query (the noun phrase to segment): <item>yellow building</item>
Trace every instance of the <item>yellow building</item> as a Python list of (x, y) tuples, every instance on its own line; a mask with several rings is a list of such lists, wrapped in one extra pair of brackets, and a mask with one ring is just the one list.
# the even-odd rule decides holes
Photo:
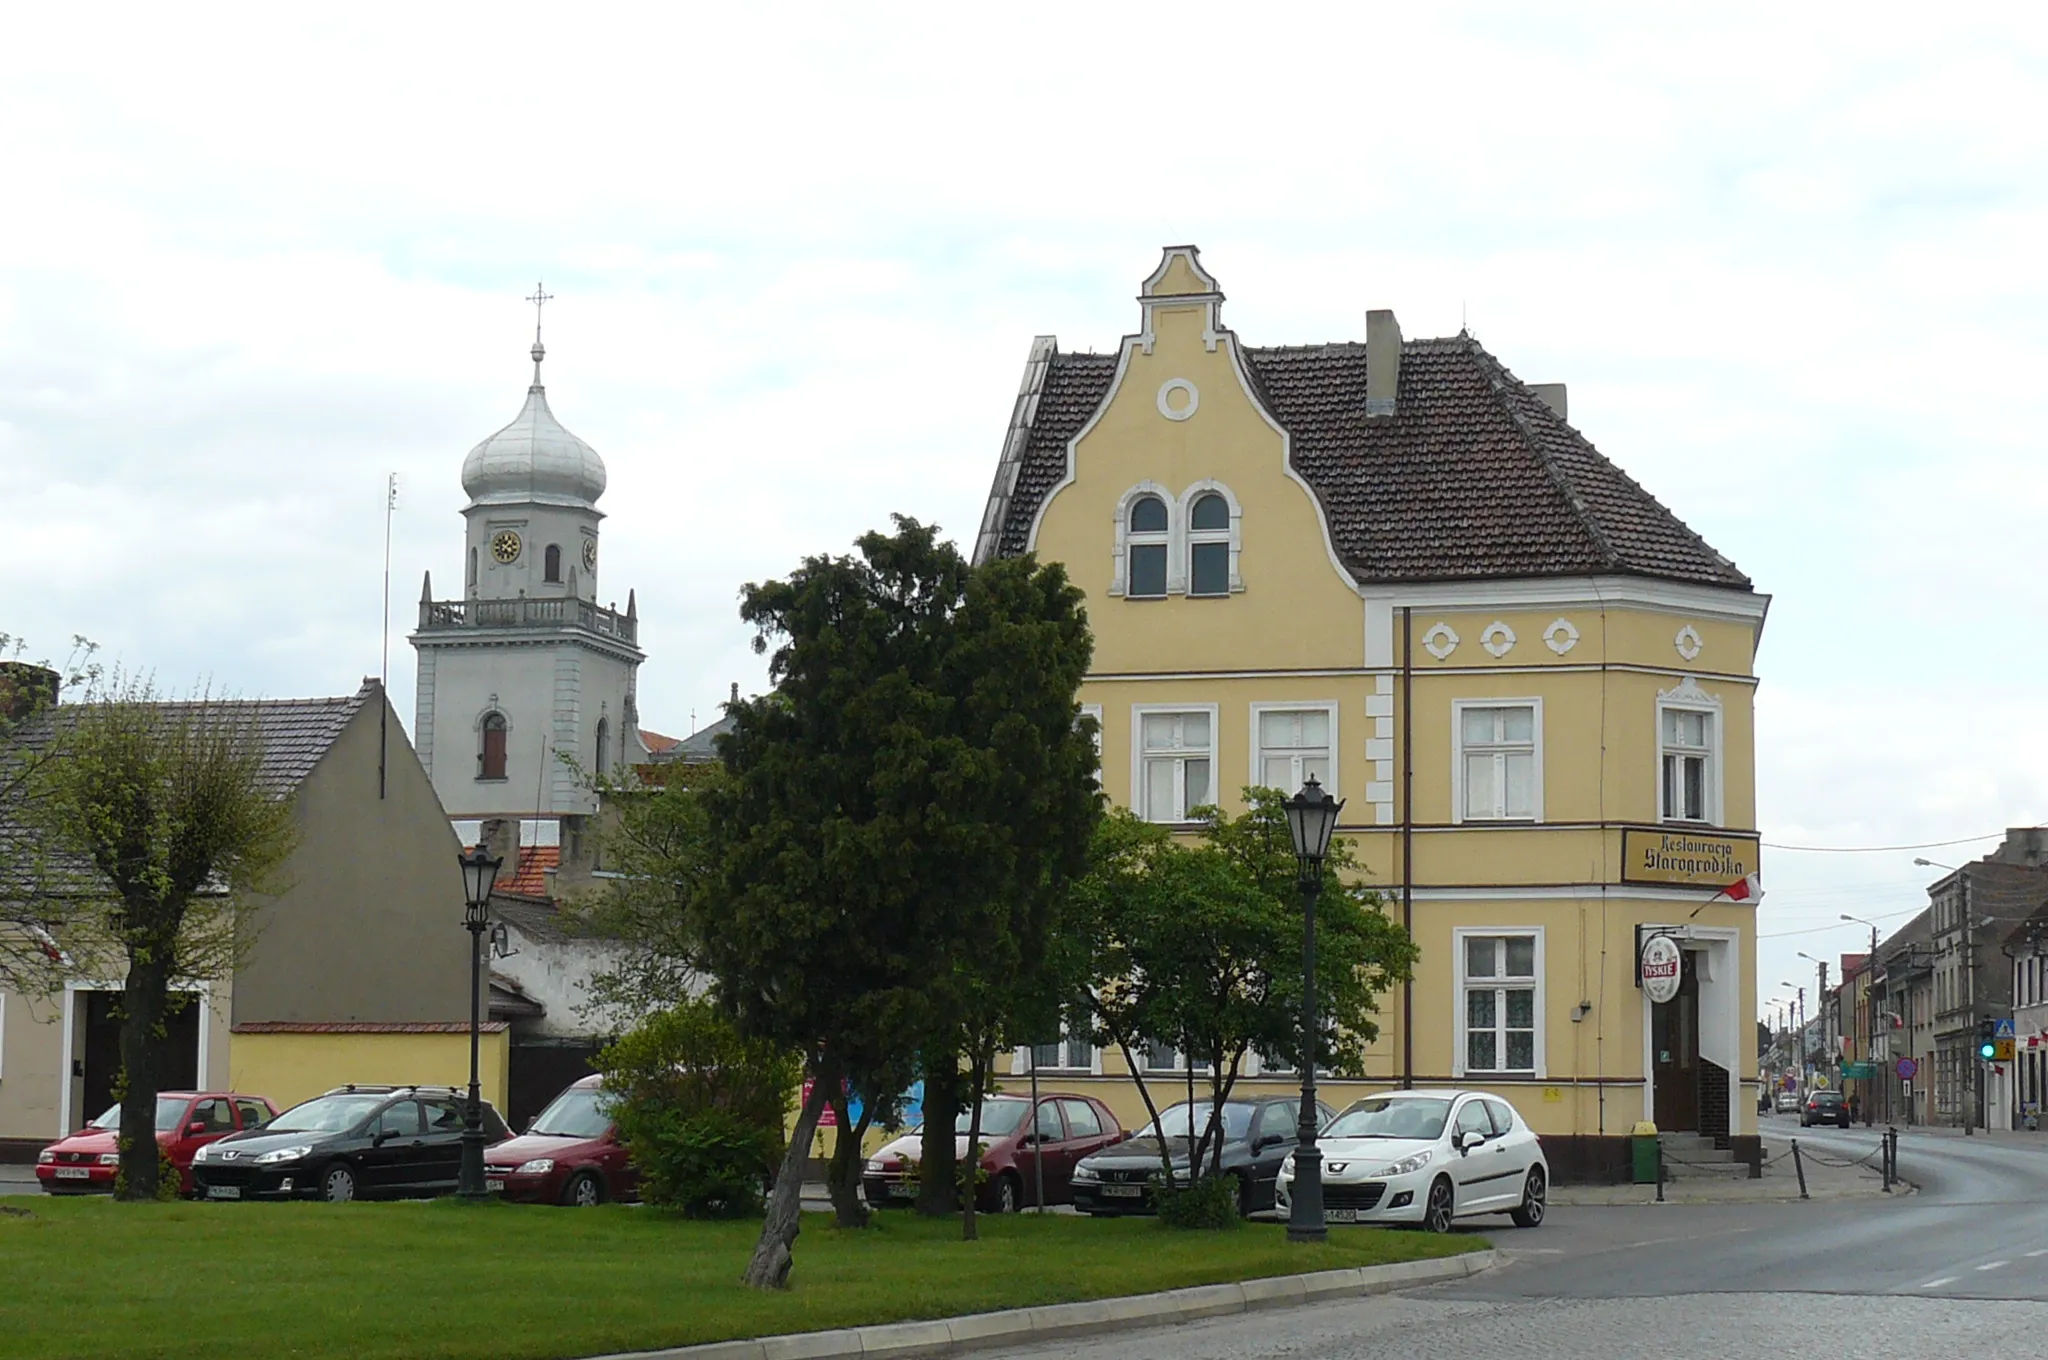
[[(1525, 385), (1468, 335), (1404, 341), (1392, 312), (1368, 312), (1365, 343), (1254, 349), (1223, 326), (1218, 285), (1187, 245), (1170, 248), (1141, 289), (1139, 330), (1106, 355), (1062, 351), (1052, 336), (1035, 339), (978, 540), (977, 559), (1028, 552), (1063, 563), (1088, 595), (1096, 658), (1081, 699), (1102, 725), (1102, 781), (1110, 799), (1166, 824), (1211, 801), (1237, 811), (1247, 783), (1294, 789), (1309, 772), (1347, 801), (1340, 833), (1353, 840), (1370, 881), (1421, 946), (1414, 983), (1385, 998), (1366, 1083), (1329, 1083), (1330, 1104), (1385, 1086), (1465, 1084), (1507, 1097), (1542, 1135), (1559, 1178), (1612, 1175), (1638, 1119), (1755, 1148), (1754, 908), (1716, 893), (1756, 869), (1752, 665), (1769, 597), (1566, 423), (1564, 388)], [(1142, 1108), (1114, 1056), (1063, 1043), (1039, 1053), (1046, 1083), (1097, 1090), (1131, 1120)], [(1642, 941), (1659, 934), (1679, 945), (1677, 995), (1656, 1004), (1640, 986)], [(1167, 1099), (1185, 1078), (1172, 1053), (1149, 1058)]]

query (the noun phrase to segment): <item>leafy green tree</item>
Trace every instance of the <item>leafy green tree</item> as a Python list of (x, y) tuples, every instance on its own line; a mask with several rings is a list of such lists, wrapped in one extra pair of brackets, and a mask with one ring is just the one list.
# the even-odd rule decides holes
[(859, 1085), (888, 1077), (951, 1025), (980, 979), (1016, 963), (1061, 903), (1068, 877), (1082, 867), (1097, 804), (1092, 741), (1077, 725), (1076, 692), (1091, 650), (1081, 599), (1060, 568), (1014, 558), (973, 568), (930, 528), (899, 517), (894, 534), (868, 533), (853, 556), (808, 558), (786, 579), (746, 587), (740, 612), (769, 656), (773, 693), (729, 706), (735, 728), (720, 741), (724, 772), (690, 793), (697, 805), (664, 812), (673, 840), (644, 865), (674, 956), (706, 975), (744, 1033), (803, 1051), (812, 1088), (799, 1110), (746, 1282), (761, 1288), (786, 1285), (797, 1231), (800, 1181), (821, 1112), (849, 1078)]
[(267, 779), (257, 706), (202, 697), (186, 702), (161, 702), (145, 680), (115, 678), (110, 687), (46, 716), (47, 758), (39, 764), (17, 814), (47, 855), (37, 905), (51, 923), (50, 934), (71, 957), (124, 969), (120, 1013), (120, 1195), (150, 1200), (159, 1188), (154, 1113), (163, 1061), (170, 987), (178, 979), (225, 977), (248, 942), (247, 913), (254, 896), (277, 887), (276, 875), (297, 842), (290, 796)]

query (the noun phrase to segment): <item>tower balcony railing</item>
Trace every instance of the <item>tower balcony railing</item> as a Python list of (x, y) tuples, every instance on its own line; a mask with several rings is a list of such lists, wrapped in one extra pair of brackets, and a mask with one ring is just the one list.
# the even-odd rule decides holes
[(465, 629), (538, 630), (579, 629), (637, 646), (637, 617), (575, 597), (550, 598), (519, 598), (509, 599), (421, 600), (418, 630), (426, 633)]

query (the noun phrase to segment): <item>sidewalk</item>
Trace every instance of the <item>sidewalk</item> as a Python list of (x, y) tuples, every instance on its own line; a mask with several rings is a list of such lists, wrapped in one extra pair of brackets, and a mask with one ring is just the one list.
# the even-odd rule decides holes
[[(1764, 1134), (1764, 1175), (1756, 1180), (1743, 1175), (1686, 1175), (1685, 1167), (1673, 1167), (1664, 1188), (1664, 1203), (1692, 1204), (1796, 1201), (1801, 1199), (1799, 1178), (1791, 1156), (1790, 1140)], [(1815, 1200), (1885, 1197), (1874, 1150), (1866, 1162), (1855, 1162), (1850, 1156), (1803, 1142), (1800, 1147), (1808, 1198)], [(1553, 1187), (1549, 1198), (1552, 1206), (1597, 1206), (1654, 1204), (1657, 1200), (1655, 1185)], [(1894, 1194), (1911, 1193), (1912, 1187), (1902, 1182), (1895, 1185)], [(1871, 1148), (1875, 1149), (1878, 1130), (1871, 1130)]]

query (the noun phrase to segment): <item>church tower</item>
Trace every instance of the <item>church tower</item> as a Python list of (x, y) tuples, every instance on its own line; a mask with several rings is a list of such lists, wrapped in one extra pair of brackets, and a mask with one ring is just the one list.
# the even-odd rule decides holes
[(580, 816), (596, 811), (588, 776), (616, 771), (640, 753), (635, 695), (638, 665), (636, 601), (629, 590), (625, 611), (599, 603), (600, 498), (606, 487), (605, 466), (594, 449), (560, 425), (549, 407), (541, 380), (542, 346), (537, 323), (533, 381), (517, 418), (470, 450), (460, 474), (467, 494), (463, 592), (459, 599), (435, 599), (430, 574), (423, 585), (418, 630), (409, 637), (419, 659), (414, 742), (451, 819)]

